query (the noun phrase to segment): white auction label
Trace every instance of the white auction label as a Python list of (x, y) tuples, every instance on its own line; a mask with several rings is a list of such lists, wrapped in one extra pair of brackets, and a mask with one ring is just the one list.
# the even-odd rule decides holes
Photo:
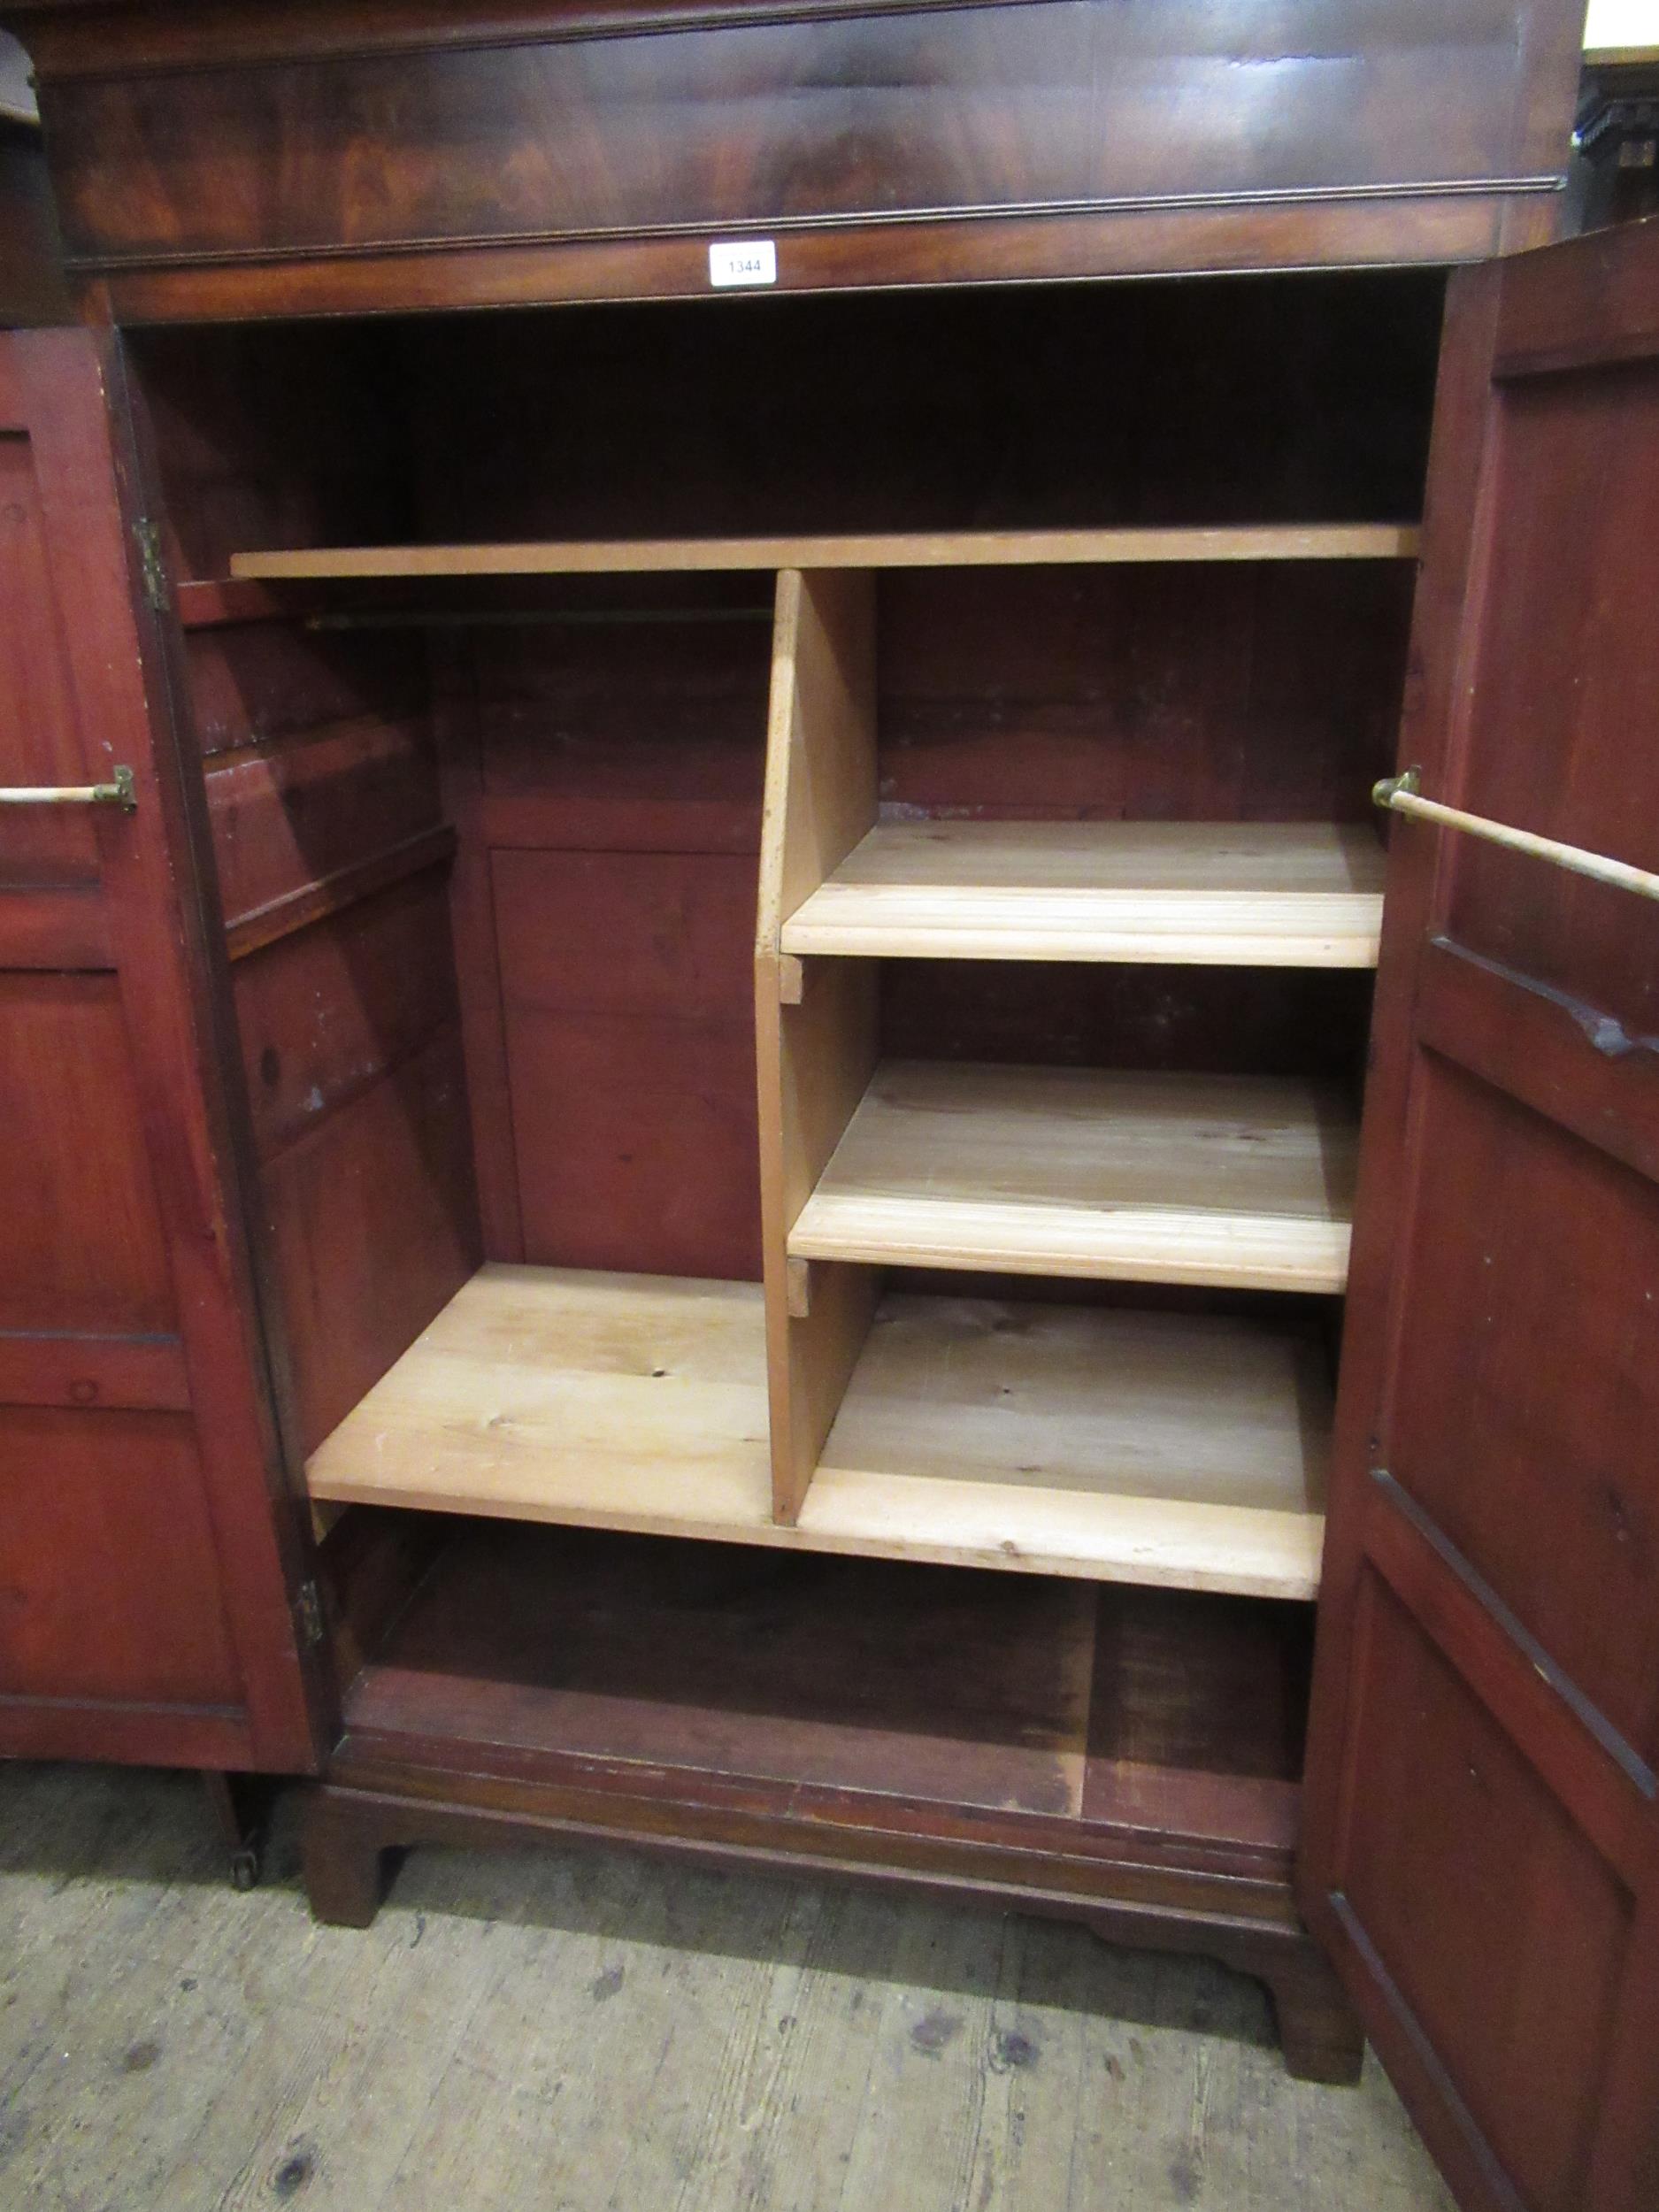
[(772, 285), (778, 280), (775, 242), (767, 239), (739, 242), (715, 242), (709, 247), (710, 282), (714, 288), (726, 288)]

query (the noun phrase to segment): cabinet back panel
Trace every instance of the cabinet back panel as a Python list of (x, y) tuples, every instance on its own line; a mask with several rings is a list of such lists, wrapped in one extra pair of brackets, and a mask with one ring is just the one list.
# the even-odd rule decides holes
[(439, 318), (403, 326), (412, 433), (423, 449), (425, 535), (436, 541), (1170, 523), (1411, 519), (1420, 499), (1443, 286), (1435, 274), (1331, 275), (817, 299), (800, 297)]
[(883, 1051), (889, 1057), (1122, 1068), (1153, 1067), (1198, 1072), (1318, 1077), (1357, 1082), (1363, 1063), (1371, 1007), (1371, 979), (1362, 972), (1269, 970), (943, 960), (882, 963), (880, 1025)]
[(485, 626), (468, 634), (475, 741), (494, 846), (758, 853), (773, 583), (770, 574), (753, 577), (572, 580), (549, 588), (509, 583), (479, 596), (486, 608), (525, 612), (525, 626)]
[(1392, 764), (1409, 626), (1412, 572), (1409, 563), (1316, 563), (892, 572), (880, 580), (878, 645), (880, 803), (890, 814), (1071, 819), (1369, 820), (1371, 784)]
[(525, 1248), (529, 1262), (660, 1273), (759, 1279), (759, 1184), (752, 979), (756, 864), (749, 856), (496, 851), (492, 867)]

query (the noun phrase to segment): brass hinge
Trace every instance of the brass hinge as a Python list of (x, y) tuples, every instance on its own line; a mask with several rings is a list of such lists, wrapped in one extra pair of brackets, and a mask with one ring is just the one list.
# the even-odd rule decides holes
[(138, 549), (144, 597), (150, 609), (157, 613), (165, 613), (171, 604), (169, 585), (158, 528), (151, 519), (146, 517), (138, 519), (132, 526)]
[(322, 1644), (326, 1632), (324, 1610), (318, 1586), (312, 1579), (302, 1584), (296, 1595), (295, 1611), (303, 1649), (314, 1650)]
[(1402, 796), (1415, 797), (1421, 795), (1421, 770), (1414, 764), (1398, 775), (1383, 779), (1373, 785), (1371, 795), (1373, 803), (1381, 809), (1393, 809), (1396, 798)]

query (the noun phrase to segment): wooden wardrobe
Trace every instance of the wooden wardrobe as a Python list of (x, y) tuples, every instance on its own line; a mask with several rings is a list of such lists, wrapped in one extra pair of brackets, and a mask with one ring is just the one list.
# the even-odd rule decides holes
[[(311, 1774), (306, 1874), (323, 1918), (366, 1923), (392, 1846), (552, 1839), (910, 1884), (1231, 1960), (1269, 1982), (1293, 2069), (1345, 2080), (1371, 2036), (1464, 2205), (1651, 2212), (1659, 2168), (1659, 227), (1553, 242), (1581, 27), (1569, 0), (1052, 0), (100, 4), (0, 6), (31, 49), (81, 328), (0, 338), (0, 1751)], [(1623, 881), (1489, 840), (1494, 822), (1624, 866)]]

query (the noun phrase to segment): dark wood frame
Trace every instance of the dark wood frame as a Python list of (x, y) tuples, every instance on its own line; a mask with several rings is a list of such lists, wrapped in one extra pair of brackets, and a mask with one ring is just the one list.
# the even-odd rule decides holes
[[(583, 299), (695, 296), (709, 290), (708, 240), (764, 231), (780, 240), (779, 288), (1039, 280), (1146, 273), (1475, 259), (1553, 235), (1578, 67), (1578, 12), (1570, 0), (1527, 0), (1519, 19), (1493, 5), (1480, 64), (1430, 23), (1421, 48), (1394, 42), (1376, 0), (1350, 0), (1339, 21), (1287, 27), (1273, 66), (1296, 73), (1296, 90), (1228, 137), (1225, 12), (1217, 15), (1214, 53), (1165, 53), (1151, 65), (1121, 0), (1097, 12), (1042, 0), (727, 0), (726, 5), (540, 0), (456, 11), (414, 0), (255, 7), (233, 0), (169, 12), (75, 0), (13, 0), (5, 11), (35, 58), (72, 272), (94, 314), (119, 321), (349, 312)], [(241, 225), (190, 171), (190, 139), (150, 127), (173, 112), (180, 73), (219, 115), (215, 146), (274, 175), (341, 176), (338, 115), (407, 112), (420, 121), (356, 134), (350, 167), (376, 177), (373, 204), (345, 196), (317, 230), (314, 207)], [(743, 84), (743, 99), (687, 93), (664, 105), (668, 134), (643, 160), (629, 124), (661, 46), (664, 82), (680, 85), (710, 37), (730, 42), (715, 77)], [(493, 122), (490, 161), (515, 146), (519, 204), (504, 208), (462, 138), (434, 170), (445, 117), (481, 100)], [(1221, 126), (1209, 149), (1158, 146), (1147, 123), (1166, 108), (1195, 118), (1210, 104)], [(134, 160), (111, 193), (99, 150), (119, 136)], [(495, 62), (502, 47), (519, 50), (505, 75)], [(570, 173), (547, 169), (555, 143)], [(1367, 73), (1385, 53), (1394, 76)]]

